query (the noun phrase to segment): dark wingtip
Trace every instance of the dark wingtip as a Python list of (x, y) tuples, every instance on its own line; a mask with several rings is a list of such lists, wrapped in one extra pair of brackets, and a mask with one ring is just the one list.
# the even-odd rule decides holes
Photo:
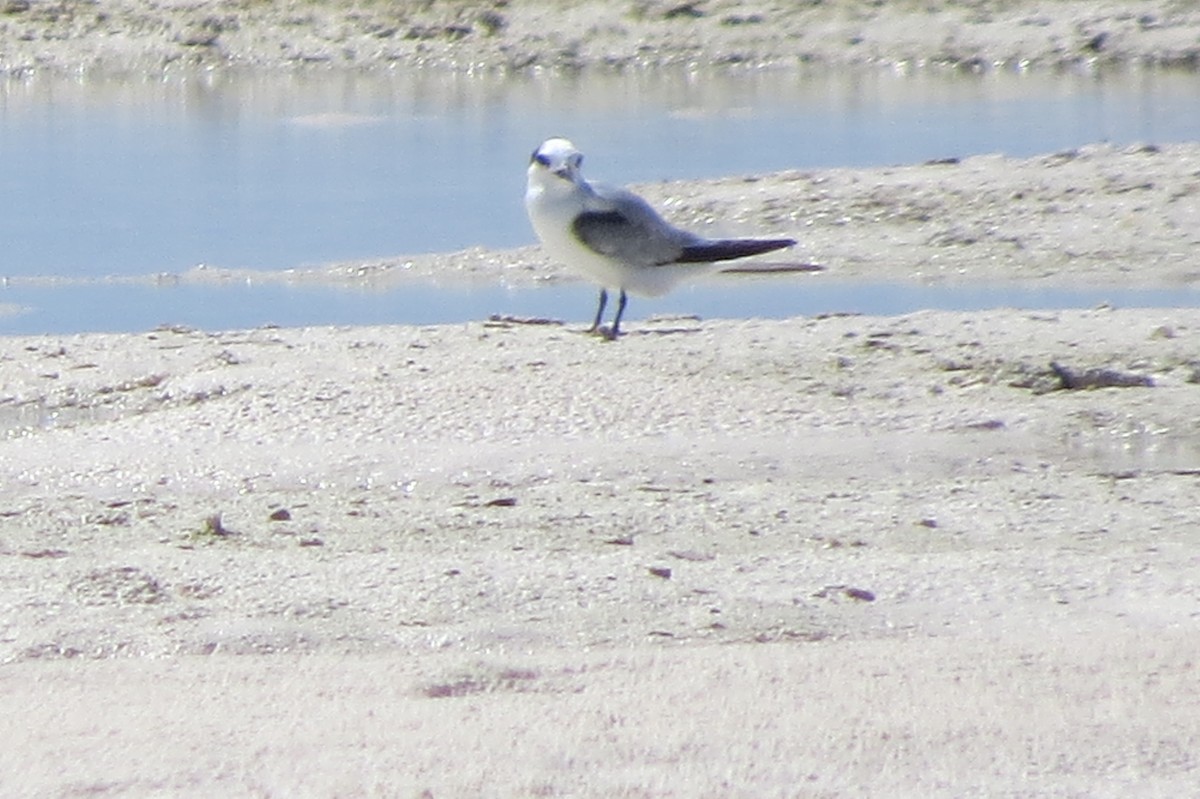
[(798, 242), (790, 238), (780, 238), (776, 239), (728, 239), (708, 241), (698, 244), (685, 246), (677, 262), (682, 263), (710, 263), (748, 257), (794, 246)]

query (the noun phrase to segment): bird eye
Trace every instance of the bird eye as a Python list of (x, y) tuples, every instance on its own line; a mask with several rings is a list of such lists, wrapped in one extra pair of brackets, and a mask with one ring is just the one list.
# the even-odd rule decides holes
[(536, 150), (531, 156), (531, 160), (545, 167), (550, 167), (550, 158)]

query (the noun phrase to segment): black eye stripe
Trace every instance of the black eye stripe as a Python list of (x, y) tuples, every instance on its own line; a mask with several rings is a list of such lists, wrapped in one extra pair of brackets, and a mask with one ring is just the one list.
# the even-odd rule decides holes
[(549, 167), (550, 163), (550, 158), (547, 156), (536, 151), (531, 155), (531, 160), (536, 162), (543, 166)]

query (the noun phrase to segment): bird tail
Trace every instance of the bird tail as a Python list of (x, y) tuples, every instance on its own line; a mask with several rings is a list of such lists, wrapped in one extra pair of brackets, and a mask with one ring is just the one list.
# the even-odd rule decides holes
[(793, 246), (797, 242), (791, 238), (768, 239), (745, 239), (724, 239), (708, 240), (684, 246), (681, 254), (674, 262), (679, 263), (710, 263), (735, 259), (757, 255)]

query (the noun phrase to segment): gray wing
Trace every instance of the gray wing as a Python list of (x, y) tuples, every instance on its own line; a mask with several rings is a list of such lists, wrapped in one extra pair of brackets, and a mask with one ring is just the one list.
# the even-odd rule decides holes
[(573, 233), (583, 244), (597, 253), (628, 263), (652, 266), (679, 263), (709, 263), (746, 257), (792, 246), (797, 242), (790, 238), (768, 239), (707, 239), (672, 226), (658, 215), (651, 206), (635, 194), (626, 190), (594, 185), (592, 193), (595, 209), (582, 212), (573, 222)]
[(628, 190), (592, 185), (591, 208), (580, 213), (573, 222), (573, 232), (580, 242), (595, 252), (629, 264), (656, 265), (675, 262), (683, 253), (685, 246), (700, 243), (700, 238), (672, 226), (660, 217), (649, 204)]

